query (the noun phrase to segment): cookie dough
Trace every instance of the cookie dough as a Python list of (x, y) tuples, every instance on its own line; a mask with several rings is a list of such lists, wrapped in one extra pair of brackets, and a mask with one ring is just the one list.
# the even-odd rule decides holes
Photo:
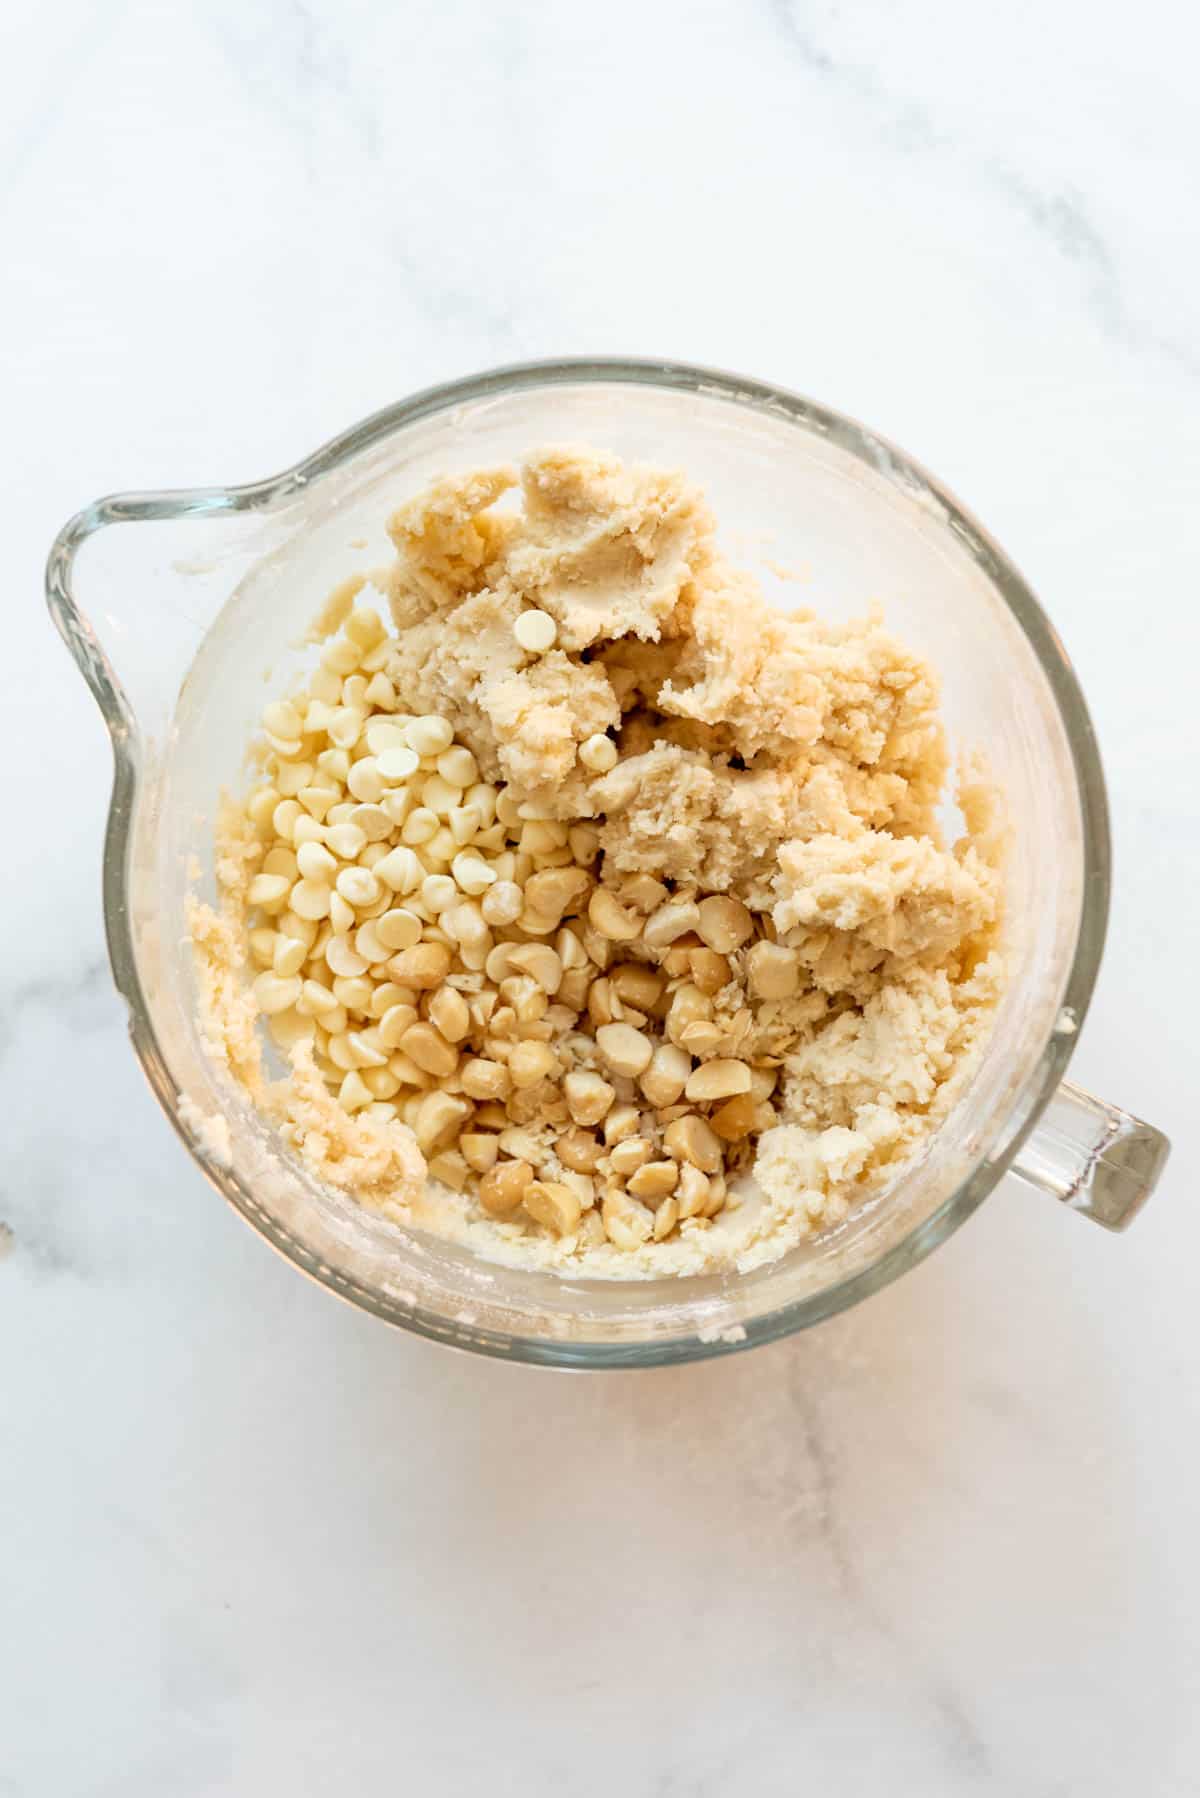
[[(769, 608), (751, 575), (725, 560), (703, 495), (684, 475), (577, 448), (547, 448), (523, 463), (446, 477), (400, 507), (388, 523), (396, 557), (384, 570), (343, 581), (311, 632), (321, 660), (290, 694), (266, 708), (255, 787), (221, 816), (217, 860), (220, 906), (191, 909), (206, 1042), (319, 1179), (404, 1223), (454, 1236), (494, 1259), (616, 1278), (752, 1266), (839, 1222), (922, 1150), (969, 1080), (1002, 989), (1000, 801), (977, 769), (958, 783), (965, 834), (947, 845), (936, 822), (950, 774), (935, 673), (871, 616), (847, 626)], [(290, 1066), (274, 1078), (263, 1060), (259, 1017)]]

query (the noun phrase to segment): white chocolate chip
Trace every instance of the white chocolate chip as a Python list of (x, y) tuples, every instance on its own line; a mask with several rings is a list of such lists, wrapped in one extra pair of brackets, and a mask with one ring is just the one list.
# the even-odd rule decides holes
[(347, 788), (355, 798), (363, 802), (378, 803), (382, 798), (385, 788), (379, 765), (375, 758), (367, 756), (352, 765), (347, 778)]
[(326, 833), (326, 842), (329, 848), (336, 856), (348, 861), (354, 861), (366, 845), (368, 839), (366, 833), (355, 823), (345, 821), (328, 826)]
[(357, 952), (346, 935), (333, 935), (325, 946), (324, 957), (327, 965), (335, 975), (354, 976), (365, 973), (368, 965), (366, 959)]
[(329, 916), (330, 924), (335, 932), (344, 934), (354, 927), (356, 915), (353, 905), (342, 896), (336, 889), (330, 894)]
[(528, 652), (534, 654), (545, 653), (553, 646), (557, 638), (557, 624), (550, 615), (537, 609), (523, 611), (517, 618), (513, 627), (514, 635), (519, 645)]
[(267, 1016), (277, 1015), (292, 1008), (301, 995), (302, 982), (298, 976), (282, 977), (272, 972), (262, 972), (253, 983), (253, 993), (260, 1009)]
[(435, 715), (427, 715), (410, 720), (405, 730), (407, 744), (420, 756), (437, 756), (449, 747), (453, 739), (453, 728), (446, 719)]
[(300, 918), (317, 921), (329, 916), (331, 890), (330, 886), (314, 881), (301, 879), (292, 887), (289, 902), (291, 908)]
[(275, 874), (259, 874), (251, 881), (248, 893), (248, 900), (251, 905), (269, 909), (281, 907), (288, 898), (289, 882), (285, 875)]
[(598, 733), (587, 738), (580, 746), (578, 753), (580, 762), (591, 771), (601, 773), (609, 772), (616, 764), (618, 757), (617, 745), (606, 734)]
[(419, 806), (410, 812), (402, 827), (401, 833), (404, 844), (417, 847), (427, 843), (439, 830), (439, 823), (436, 813), (424, 806)]
[(447, 817), (460, 803), (461, 789), (443, 779), (440, 774), (434, 774), (427, 777), (421, 788), (421, 802), (424, 807), (431, 811), (441, 820)]
[(481, 828), (482, 818), (479, 810), (475, 805), (453, 807), (448, 815), (448, 824), (456, 843), (464, 845), (470, 842)]
[(374, 873), (365, 868), (356, 866), (344, 869), (338, 874), (335, 883), (337, 891), (347, 903), (358, 909), (369, 907), (379, 898), (383, 889), (381, 883)]
[(478, 767), (475, 757), (469, 749), (458, 744), (442, 751), (437, 760), (437, 774), (452, 787), (459, 790), (468, 788), (478, 779)]
[(392, 908), (382, 914), (375, 922), (375, 930), (380, 941), (392, 952), (413, 947), (422, 939), (422, 920), (413, 912), (405, 908)]
[(287, 740), (294, 740), (301, 736), (303, 727), (301, 715), (293, 705), (286, 701), (279, 701), (270, 704), (264, 709), (263, 722), (265, 730), (272, 735)]
[(453, 879), (446, 875), (434, 874), (426, 877), (422, 882), (419, 890), (421, 902), (430, 912), (437, 914), (445, 911), (458, 901), (460, 890)]
[(280, 977), (287, 978), (300, 973), (307, 958), (307, 950), (303, 942), (293, 938), (275, 935), (271, 954), (271, 970)]
[(379, 805), (369, 804), (361, 804), (353, 808), (350, 817), (350, 822), (357, 827), (368, 841), (383, 841), (391, 836), (393, 827), (391, 821)]
[(413, 748), (405, 743), (385, 748), (379, 753), (376, 764), (381, 781), (393, 785), (407, 781), (419, 768), (419, 757)]
[(387, 750), (406, 747), (407, 741), (404, 724), (398, 719), (373, 717), (369, 719), (364, 731), (365, 740), (371, 753), (378, 758)]
[(415, 891), (423, 879), (423, 872), (420, 860), (412, 848), (405, 846), (398, 846), (386, 853), (382, 859), (375, 863), (373, 871), (377, 878), (394, 892), (405, 894)]
[(472, 896), (483, 894), (495, 881), (494, 871), (480, 856), (466, 852), (454, 856), (451, 866), (453, 878), (462, 891)]

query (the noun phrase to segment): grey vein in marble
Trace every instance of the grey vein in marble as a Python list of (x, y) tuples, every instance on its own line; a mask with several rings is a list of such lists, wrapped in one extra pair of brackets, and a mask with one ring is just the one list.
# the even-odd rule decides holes
[(1081, 273), (1084, 300), (1097, 324), (1114, 340), (1154, 351), (1191, 376), (1200, 375), (1200, 356), (1188, 345), (1158, 331), (1151, 323), (1134, 315), (1124, 297), (1116, 254), (1088, 212), (1083, 196), (1067, 187), (1047, 190), (1035, 186), (1009, 162), (981, 154), (956, 132), (941, 126), (927, 109), (890, 90), (867, 65), (836, 57), (805, 22), (809, 9), (802, 0), (766, 0), (768, 13), (800, 63), (816, 79), (848, 94), (870, 114), (875, 129), (890, 148), (906, 154), (951, 153), (976, 182), (990, 188), (1067, 263)]

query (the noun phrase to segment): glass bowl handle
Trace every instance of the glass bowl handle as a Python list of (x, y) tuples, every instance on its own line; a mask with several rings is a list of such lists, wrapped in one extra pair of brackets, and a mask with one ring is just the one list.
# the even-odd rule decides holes
[(1156, 1186), (1169, 1156), (1170, 1142), (1163, 1133), (1134, 1116), (1095, 1097), (1065, 1080), (1053, 1095), (1015, 1161), (1011, 1171), (1028, 1184), (1042, 1190), (1107, 1229), (1117, 1232), (1126, 1228)]
[[(46, 566), (45, 589), (50, 614), (96, 699), (117, 749), (134, 730), (145, 699), (173, 698), (208, 615), (213, 615), (236, 583), (229, 573), (264, 514), (282, 509), (305, 488), (303, 473), (291, 471), (273, 480), (239, 487), (110, 494), (70, 518), (53, 543)], [(207, 606), (198, 588), (199, 552), (210, 556), (222, 595)], [(85, 612), (77, 595), (80, 554), (101, 559), (99, 569), (92, 563), (84, 584), (93, 591), (93, 603)], [(158, 526), (158, 531), (114, 532), (108, 526)], [(211, 534), (197, 528), (218, 519)]]

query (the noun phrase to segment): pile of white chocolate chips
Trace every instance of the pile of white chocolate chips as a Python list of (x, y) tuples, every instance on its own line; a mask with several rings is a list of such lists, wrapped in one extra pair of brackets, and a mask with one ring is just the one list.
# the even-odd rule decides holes
[[(405, 1223), (455, 1236), (494, 1258), (619, 1276), (754, 1265), (837, 1221), (919, 1151), (958, 1093), (985, 1038), (1004, 973), (997, 938), (1001, 833), (995, 799), (982, 777), (958, 781), (965, 834), (947, 848), (935, 822), (948, 771), (933, 673), (871, 619), (843, 627), (767, 607), (753, 579), (723, 559), (703, 497), (682, 476), (579, 450), (547, 450), (523, 464), (441, 479), (389, 521), (397, 558), (383, 571), (345, 581), (314, 626), (318, 665), (264, 713), (253, 790), (223, 811), (218, 836), (219, 906), (191, 905), (206, 1042), (321, 1180)], [(282, 1079), (265, 1072), (259, 1018), (291, 1065)], [(520, 508), (495, 505), (516, 488)]]

